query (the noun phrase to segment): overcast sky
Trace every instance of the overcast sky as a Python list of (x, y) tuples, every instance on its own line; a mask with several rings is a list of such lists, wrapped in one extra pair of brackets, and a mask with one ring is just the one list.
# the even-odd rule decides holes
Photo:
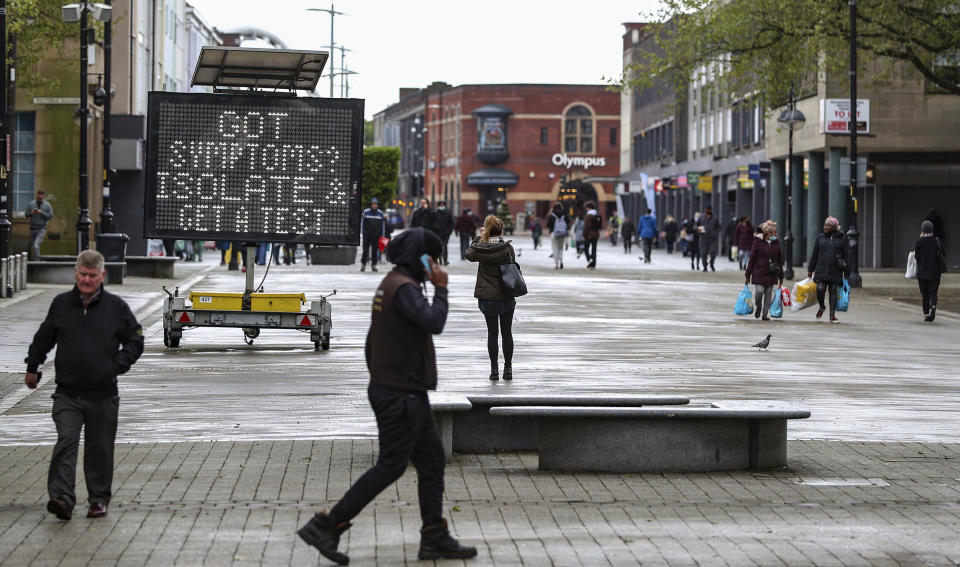
[[(424, 87), (437, 80), (453, 85), (485, 83), (552, 83), (603, 84), (606, 78), (619, 77), (622, 60), (623, 23), (642, 21), (656, 8), (657, 0), (483, 0), (334, 0), (334, 10), (347, 14), (334, 17), (334, 42), (351, 50), (346, 53), (346, 68), (359, 74), (349, 76), (350, 98), (364, 98), (366, 118), (398, 101), (399, 87)], [(279, 36), (291, 49), (325, 50), (330, 43), (330, 15), (325, 12), (307, 12), (307, 8), (330, 9), (331, 0), (188, 0), (209, 24), (223, 30), (239, 27), (258, 27)], [(318, 91), (322, 97), (329, 95), (329, 78), (322, 78)], [(340, 96), (339, 76), (335, 88), (335, 96)], [(339, 49), (335, 67), (340, 68)]]

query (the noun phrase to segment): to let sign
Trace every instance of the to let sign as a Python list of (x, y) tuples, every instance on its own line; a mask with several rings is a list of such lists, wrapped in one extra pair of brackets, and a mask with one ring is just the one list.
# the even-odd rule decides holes
[(316, 244), (358, 244), (360, 219), (363, 100), (150, 92), (148, 112), (148, 142), (144, 230), (146, 237), (206, 240), (237, 240), (247, 242), (298, 242)]
[[(851, 115), (849, 99), (820, 99), (820, 133), (833, 134), (848, 134), (850, 130), (850, 119)], [(870, 99), (857, 99), (856, 119), (857, 133), (869, 133), (870, 107)]]

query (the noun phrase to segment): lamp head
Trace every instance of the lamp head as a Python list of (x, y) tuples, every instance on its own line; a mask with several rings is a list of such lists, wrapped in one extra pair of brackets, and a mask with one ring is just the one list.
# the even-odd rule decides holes
[(75, 3), (62, 6), (62, 18), (64, 22), (69, 23), (80, 22), (83, 7), (80, 3)]
[(112, 8), (110, 5), (98, 3), (93, 3), (89, 5), (94, 18), (98, 21), (103, 22), (110, 22), (112, 17)]
[(786, 126), (792, 131), (802, 129), (805, 124), (806, 118), (800, 110), (794, 108), (784, 110), (777, 119), (778, 122)]

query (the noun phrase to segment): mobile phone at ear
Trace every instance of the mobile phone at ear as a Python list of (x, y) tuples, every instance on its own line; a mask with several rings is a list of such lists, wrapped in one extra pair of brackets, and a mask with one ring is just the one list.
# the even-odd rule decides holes
[(424, 267), (426, 272), (429, 273), (431, 272), (430, 263), (430, 257), (429, 255), (425, 253), (425, 254), (421, 255), (420, 259)]

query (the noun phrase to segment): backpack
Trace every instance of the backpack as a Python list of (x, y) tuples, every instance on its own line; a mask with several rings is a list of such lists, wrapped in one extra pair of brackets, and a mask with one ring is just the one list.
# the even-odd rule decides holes
[(558, 217), (556, 214), (550, 213), (556, 218), (552, 234), (555, 237), (566, 236), (568, 229), (566, 222), (562, 216)]

